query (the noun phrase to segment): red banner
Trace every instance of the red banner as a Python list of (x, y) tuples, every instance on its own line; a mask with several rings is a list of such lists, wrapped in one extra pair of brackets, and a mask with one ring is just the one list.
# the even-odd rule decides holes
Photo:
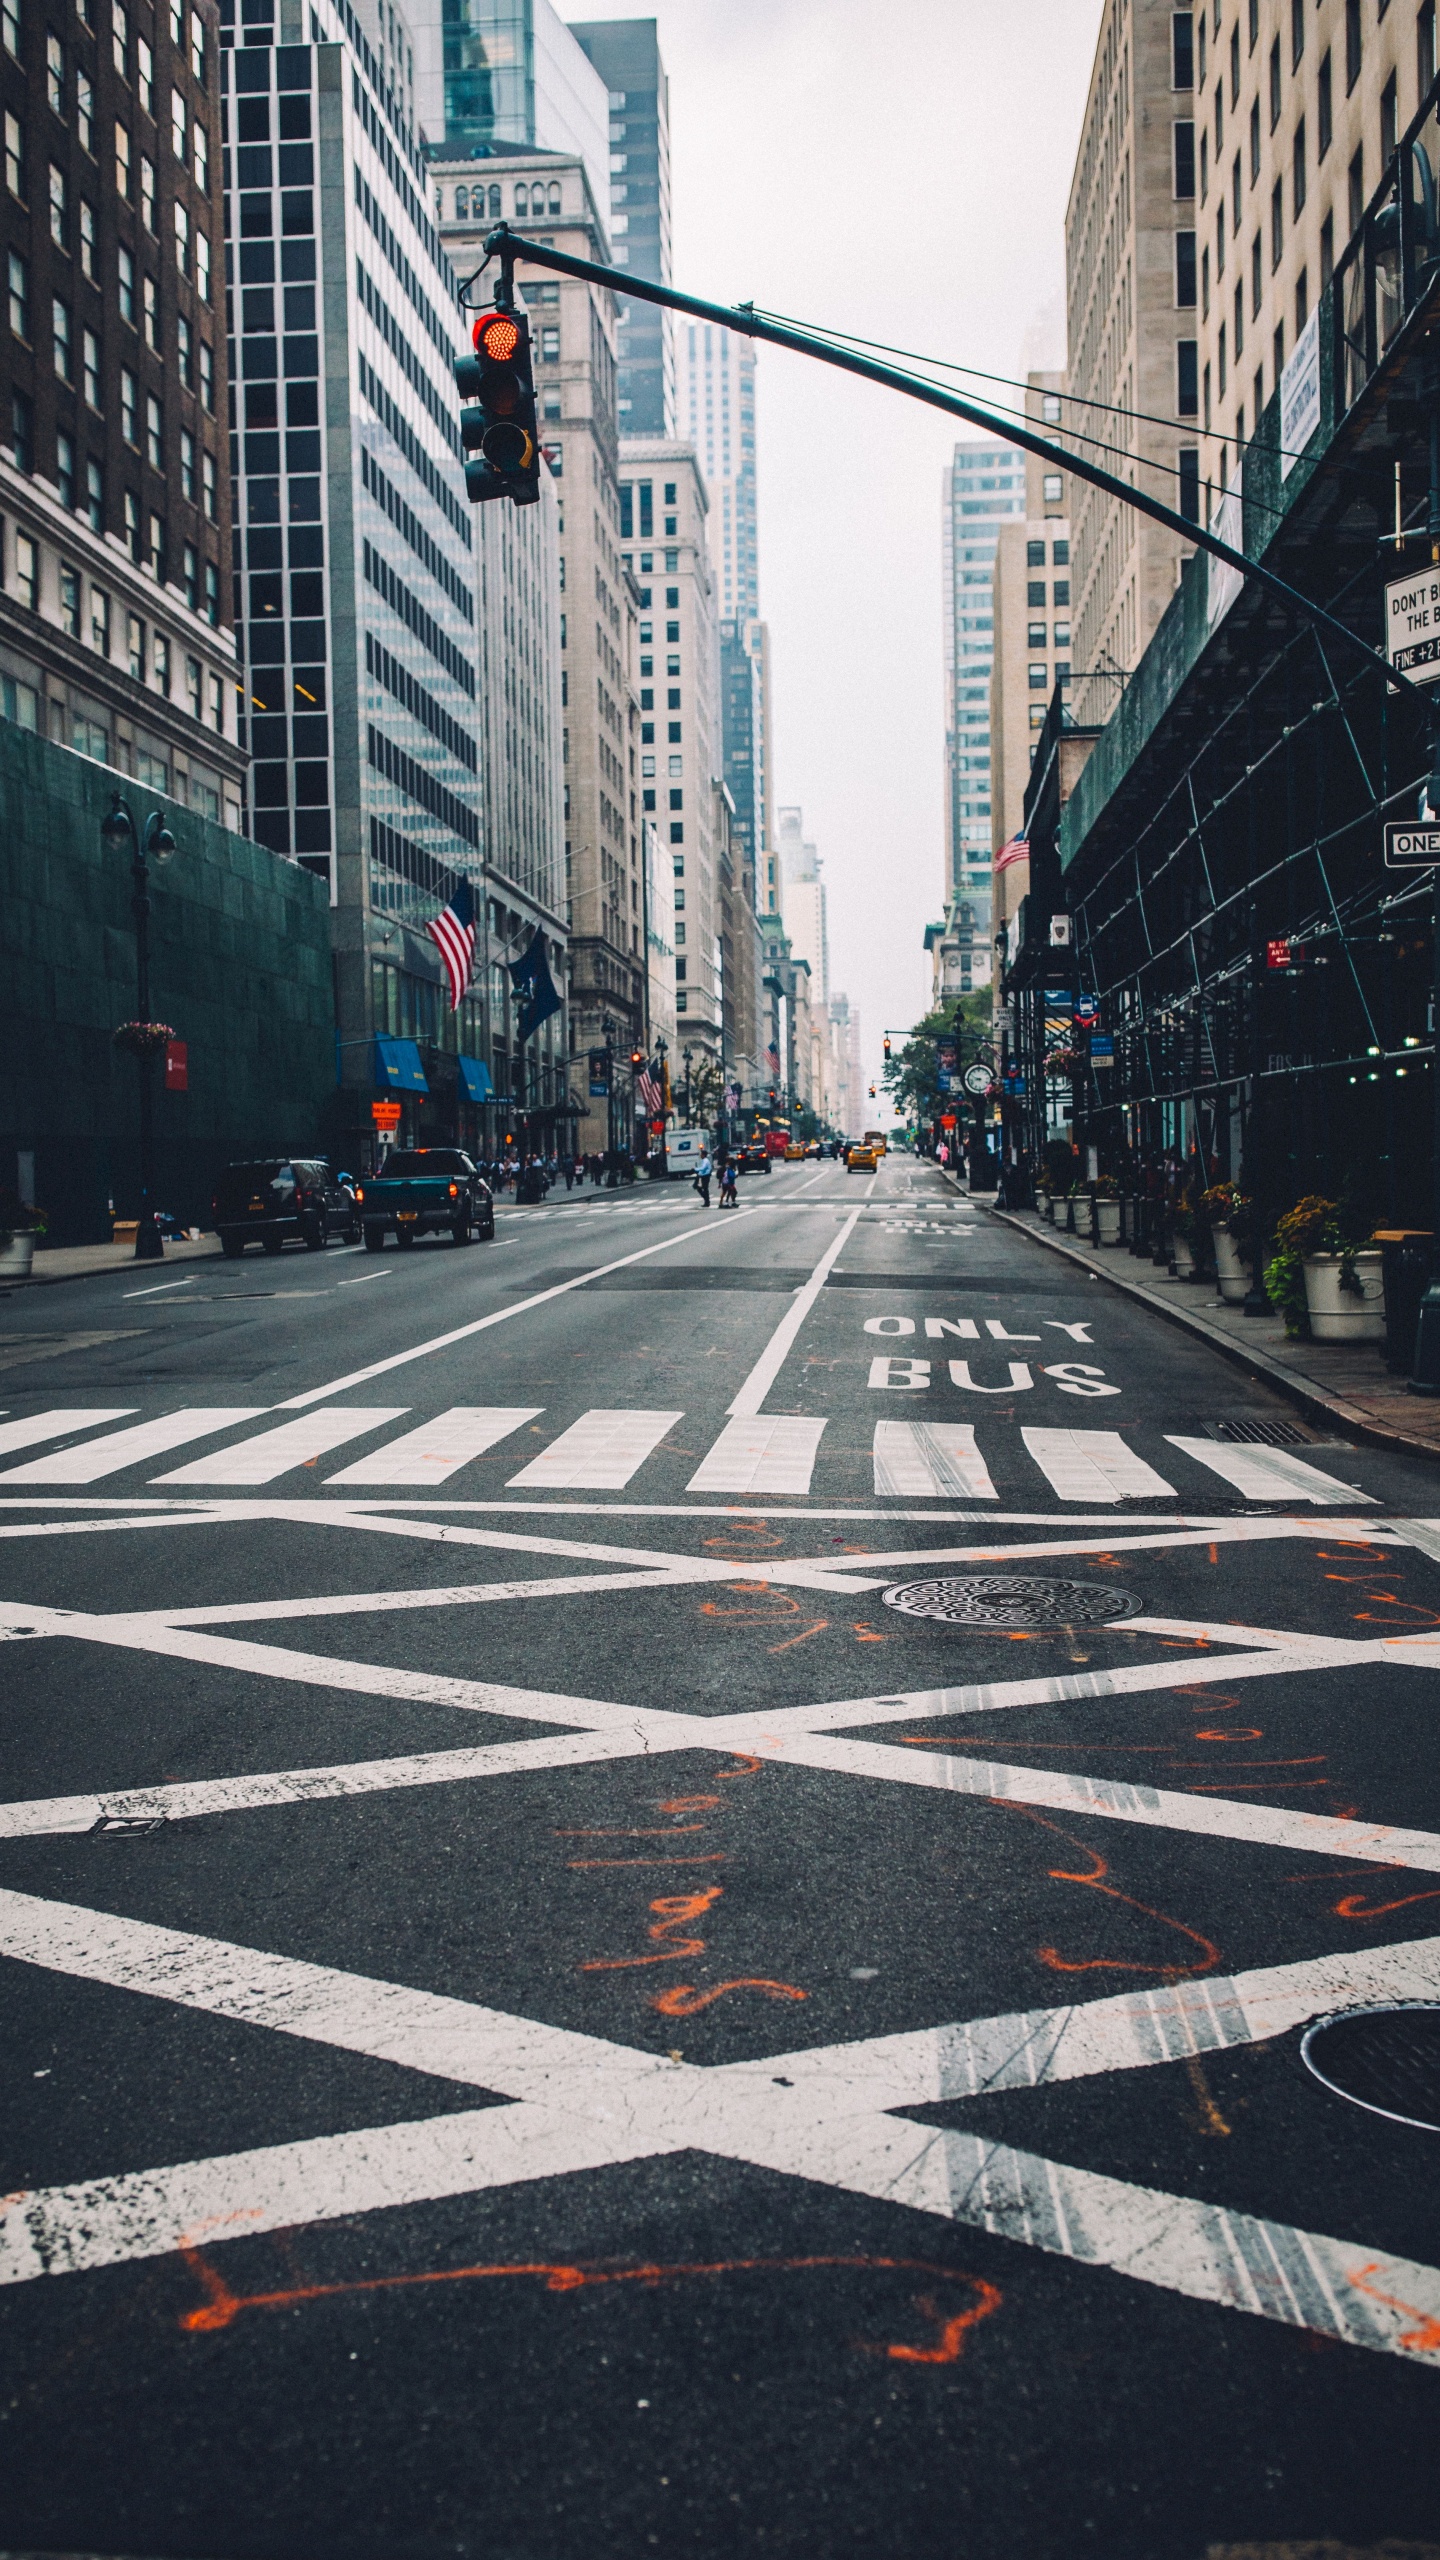
[(183, 1092), (188, 1090), (188, 1044), (180, 1040), (169, 1040), (165, 1046), (164, 1089), (171, 1092)]

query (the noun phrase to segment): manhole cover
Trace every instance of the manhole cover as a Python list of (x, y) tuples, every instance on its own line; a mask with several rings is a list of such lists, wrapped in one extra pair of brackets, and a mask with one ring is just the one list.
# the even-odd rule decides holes
[(957, 1624), (1033, 1629), (1101, 1624), (1135, 1615), (1142, 1604), (1136, 1596), (1115, 1588), (1077, 1580), (993, 1575), (976, 1575), (923, 1580), (892, 1586), (882, 1594), (885, 1604), (903, 1613)]
[(1312, 2074), (1327, 2088), (1367, 2110), (1412, 2126), (1440, 2131), (1440, 2005), (1416, 2003), (1349, 2012), (1314, 2023), (1302, 2038), (1301, 2055)]

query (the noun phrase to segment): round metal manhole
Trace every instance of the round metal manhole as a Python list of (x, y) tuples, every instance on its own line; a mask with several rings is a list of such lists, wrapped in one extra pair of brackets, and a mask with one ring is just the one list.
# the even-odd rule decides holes
[(1301, 2055), (1310, 2072), (1331, 2092), (1392, 2121), (1440, 2132), (1440, 2004), (1409, 2003), (1346, 2012), (1314, 2023), (1302, 2038)]
[(1142, 1604), (1136, 1596), (1110, 1586), (1069, 1579), (994, 1575), (973, 1575), (916, 1581), (892, 1586), (883, 1593), (884, 1603), (902, 1613), (962, 1625), (1031, 1630), (1099, 1625), (1136, 1615)]

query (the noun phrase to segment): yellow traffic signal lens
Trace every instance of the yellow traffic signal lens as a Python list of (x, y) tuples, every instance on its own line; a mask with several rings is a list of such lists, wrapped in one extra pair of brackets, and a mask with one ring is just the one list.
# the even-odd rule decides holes
[(496, 313), (477, 323), (474, 332), (474, 342), (479, 352), (492, 362), (503, 363), (513, 358), (520, 343), (520, 331), (515, 319), (506, 314)]

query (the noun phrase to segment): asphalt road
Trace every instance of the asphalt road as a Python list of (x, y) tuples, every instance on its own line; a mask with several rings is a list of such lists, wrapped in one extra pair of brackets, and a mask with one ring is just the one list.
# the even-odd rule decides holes
[(116, 1273), (0, 1303), (0, 1634), (8, 1643), (0, 1879), (0, 2545), (151, 2560), (609, 2560), (609, 2555), (854, 2554), (857, 2560), (1203, 2560), (1213, 2550), (1440, 2543), (1440, 2202), (1433, 2067), (1414, 2045), (1440, 1987), (1440, 1780), (1433, 1739), (1440, 1591), (1440, 1482), (1428, 1465), (1324, 1440), (1230, 1365), (957, 1196), (933, 1171), (892, 1157), (874, 1180), (805, 1165), (751, 1180), (723, 1215), (680, 1186), (500, 1212), (498, 1242)]

